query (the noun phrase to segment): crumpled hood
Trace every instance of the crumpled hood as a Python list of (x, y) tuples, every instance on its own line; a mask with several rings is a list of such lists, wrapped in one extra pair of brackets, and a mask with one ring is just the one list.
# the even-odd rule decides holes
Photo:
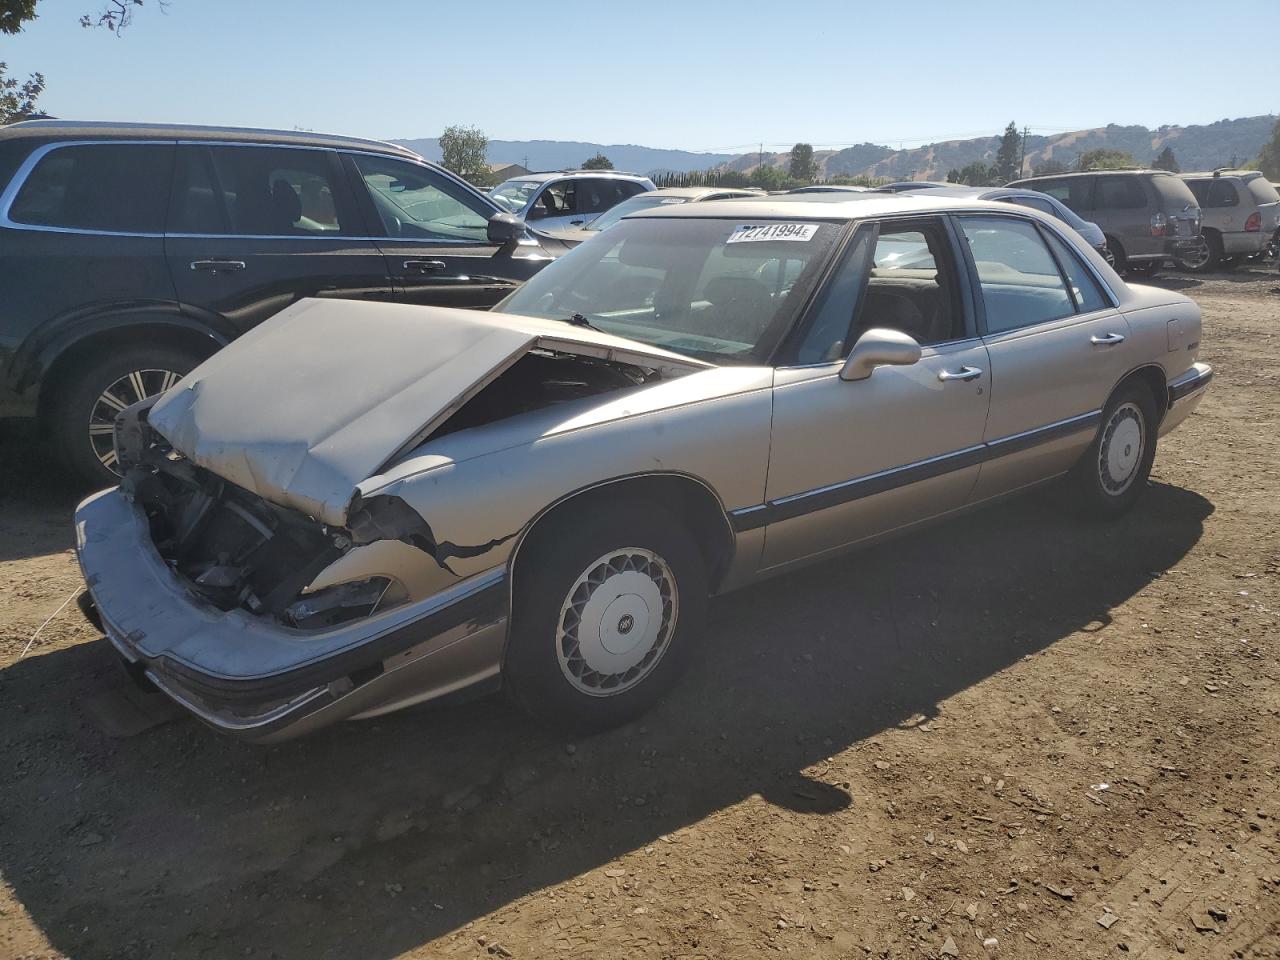
[(629, 340), (562, 323), (511, 315), (373, 302), (313, 299), (300, 301), (241, 337), (196, 368), (152, 406), (147, 420), (178, 452), (235, 485), (330, 524), (343, 526), (355, 486), (439, 425), (478, 390), (534, 347), (623, 361), (675, 373), (691, 372), (711, 365)]

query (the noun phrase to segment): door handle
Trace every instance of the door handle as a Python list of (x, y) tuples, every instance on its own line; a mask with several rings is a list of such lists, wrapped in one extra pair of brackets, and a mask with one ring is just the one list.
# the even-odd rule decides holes
[(403, 261), (403, 269), (423, 273), (444, 271), (446, 268), (446, 262), (438, 260), (429, 260), (412, 259)]
[(963, 366), (959, 371), (941, 371), (938, 375), (938, 379), (943, 382), (956, 380), (964, 382), (971, 381), (981, 376), (984, 371), (980, 368), (967, 366)]
[(1107, 346), (1116, 345), (1123, 342), (1126, 338), (1122, 335), (1113, 333), (1109, 333), (1103, 336), (1091, 335), (1090, 342), (1095, 346)]
[(226, 271), (241, 271), (246, 269), (246, 263), (241, 260), (202, 259), (190, 262), (190, 269), (194, 271), (200, 270), (217, 272)]

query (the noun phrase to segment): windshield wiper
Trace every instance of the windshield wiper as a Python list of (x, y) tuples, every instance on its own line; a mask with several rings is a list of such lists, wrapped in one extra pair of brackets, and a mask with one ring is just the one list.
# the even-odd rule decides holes
[(562, 318), (562, 321), (571, 325), (582, 327), (600, 332), (599, 328), (592, 324), (588, 318), (580, 313), (575, 313), (567, 318)]

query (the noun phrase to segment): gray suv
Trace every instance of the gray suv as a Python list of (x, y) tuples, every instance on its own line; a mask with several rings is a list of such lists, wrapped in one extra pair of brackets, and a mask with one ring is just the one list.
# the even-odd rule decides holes
[(1264, 255), (1280, 231), (1280, 192), (1258, 171), (1219, 171), (1209, 173), (1185, 173), (1181, 175), (1198, 201), (1203, 215), (1202, 231), (1208, 252), (1207, 258), (1178, 261), (1179, 266), (1194, 272), (1206, 271), (1218, 265), (1229, 266), (1244, 258), (1256, 258)]
[(1195, 197), (1185, 183), (1174, 174), (1155, 170), (1113, 170), (1024, 179), (1007, 186), (1031, 188), (1060, 200), (1084, 219), (1096, 223), (1103, 230), (1118, 271), (1150, 275), (1169, 259), (1187, 262), (1208, 255), (1201, 233), (1201, 211)]

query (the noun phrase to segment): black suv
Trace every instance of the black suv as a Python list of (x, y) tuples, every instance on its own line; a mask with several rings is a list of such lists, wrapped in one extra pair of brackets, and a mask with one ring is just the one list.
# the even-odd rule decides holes
[(0, 418), (37, 418), (68, 464), (93, 481), (113, 481), (113, 418), (124, 407), (166, 388), (221, 346), (302, 297), (383, 299), (457, 307), (489, 307), (567, 248), (555, 241), (528, 233), (522, 222), (458, 177), (393, 144), (351, 138), (242, 129), (30, 120), (0, 130)]

